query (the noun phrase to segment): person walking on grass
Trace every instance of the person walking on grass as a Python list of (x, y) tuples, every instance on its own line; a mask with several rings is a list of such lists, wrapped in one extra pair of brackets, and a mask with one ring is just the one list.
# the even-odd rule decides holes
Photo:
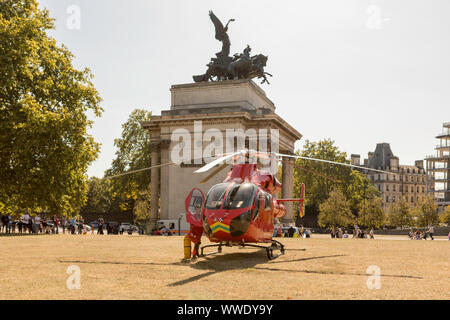
[(431, 240), (434, 240), (433, 236), (434, 232), (434, 230), (433, 226), (430, 225), (428, 232), (429, 236), (430, 236)]
[(354, 226), (353, 238), (358, 238), (359, 233), (359, 229), (356, 223)]
[(103, 235), (104, 234), (103, 231), (104, 220), (102, 216), (100, 216), (98, 220), (98, 227), (97, 234)]
[(59, 234), (59, 220), (56, 215), (55, 213), (52, 218), (52, 221), (54, 226), (53, 233), (55, 234)]
[(76, 216), (75, 216), (71, 219), (70, 224), (70, 230), (69, 234), (76, 234), (76, 230), (77, 222)]
[(84, 218), (80, 215), (79, 219), (78, 220), (79, 224), (78, 222), (78, 234), (82, 234), (83, 233), (84, 225)]
[(1, 216), (2, 228), (4, 228), (5, 231), (3, 232), (8, 233), (9, 233), (9, 216), (6, 214), (5, 214)]

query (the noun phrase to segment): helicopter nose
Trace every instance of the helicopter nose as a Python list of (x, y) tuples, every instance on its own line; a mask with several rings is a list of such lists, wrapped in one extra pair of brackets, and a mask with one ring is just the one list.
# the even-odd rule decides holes
[(239, 215), (233, 219), (232, 220), (230, 224), (230, 233), (232, 237), (239, 237), (245, 234), (249, 227), (251, 222), (252, 212), (251, 208), (249, 210)]

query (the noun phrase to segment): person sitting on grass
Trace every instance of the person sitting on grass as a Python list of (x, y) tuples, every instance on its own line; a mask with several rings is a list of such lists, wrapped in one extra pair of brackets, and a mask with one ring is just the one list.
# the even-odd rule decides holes
[(306, 238), (310, 238), (311, 236), (311, 231), (308, 227), (305, 232), (305, 236)]

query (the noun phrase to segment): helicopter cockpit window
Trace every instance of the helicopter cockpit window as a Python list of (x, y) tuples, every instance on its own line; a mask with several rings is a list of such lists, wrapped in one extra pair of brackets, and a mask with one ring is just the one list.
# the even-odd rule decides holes
[(255, 208), (253, 216), (253, 220), (255, 220), (257, 219), (259, 215), (260, 207), (261, 192), (258, 192), (257, 196), (255, 198)]
[(250, 183), (244, 183), (242, 184), (237, 184), (232, 187), (228, 193), (226, 200), (224, 204), (224, 209), (238, 209), (247, 207), (251, 206), (254, 199), (254, 194), (257, 190), (256, 186)]
[(271, 196), (270, 194), (265, 194), (265, 204), (264, 209), (267, 210), (271, 209), (272, 205)]
[(207, 196), (206, 203), (206, 209), (220, 209), (228, 186), (228, 184), (224, 183), (223, 184), (219, 184), (213, 187), (209, 192)]

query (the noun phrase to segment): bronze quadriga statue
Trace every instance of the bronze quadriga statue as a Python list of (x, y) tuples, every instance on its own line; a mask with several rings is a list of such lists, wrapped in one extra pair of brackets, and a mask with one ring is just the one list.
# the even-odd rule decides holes
[(238, 79), (264, 78), (261, 83), (268, 82), (266, 75), (272, 76), (272, 75), (264, 71), (268, 57), (261, 54), (250, 56), (251, 49), (248, 45), (241, 54), (236, 54), (232, 57), (229, 56), (230, 52), (230, 41), (227, 33), (229, 23), (235, 20), (233, 19), (229, 20), (225, 27), (212, 11), (210, 11), (209, 15), (215, 27), (216, 34), (215, 38), (222, 42), (222, 50), (216, 54), (216, 58), (211, 58), (211, 62), (207, 66), (208, 68), (205, 74), (201, 75), (193, 76), (194, 82), (227, 80)]

